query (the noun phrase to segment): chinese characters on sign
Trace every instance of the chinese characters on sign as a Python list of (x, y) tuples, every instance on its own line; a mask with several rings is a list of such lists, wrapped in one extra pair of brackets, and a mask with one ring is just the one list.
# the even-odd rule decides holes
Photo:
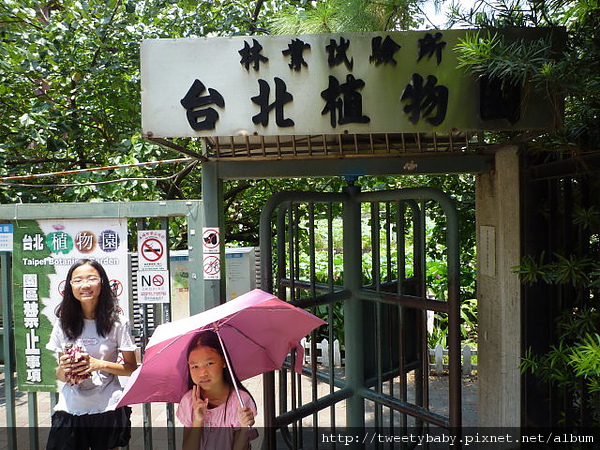
[[(334, 129), (339, 125), (354, 123), (369, 123), (372, 119), (363, 113), (362, 91), (365, 87), (365, 81), (356, 77), (349, 72), (342, 81), (332, 75), (328, 75), (328, 85), (319, 93), (323, 100), (321, 116), (329, 116), (329, 124)], [(433, 75), (427, 75), (427, 83), (423, 86), (423, 78), (419, 73), (414, 73), (405, 88), (400, 100), (408, 104), (403, 109), (413, 124), (417, 124), (422, 117), (435, 126), (442, 124), (446, 116), (448, 101), (448, 87), (438, 84), (438, 79)], [(215, 130), (225, 106), (224, 96), (216, 89), (208, 87), (208, 95), (204, 95), (207, 89), (202, 80), (196, 78), (181, 101), (181, 105), (185, 108), (188, 122), (192, 130)], [(281, 77), (274, 77), (274, 101), (270, 103), (271, 96), (271, 86), (266, 79), (258, 78), (258, 94), (249, 99), (259, 107), (259, 113), (252, 117), (252, 123), (268, 126), (271, 111), (275, 109), (275, 122), (278, 128), (292, 127), (295, 123), (294, 119), (285, 117), (285, 105), (294, 101), (294, 95), (287, 90), (286, 82)], [(368, 63), (377, 66), (389, 64), (397, 66), (395, 55), (403, 47), (387, 34), (384, 40), (382, 36), (376, 36), (371, 39), (371, 53), (368, 57)], [(342, 37), (337, 41), (331, 38), (322, 51), (329, 67), (343, 66), (351, 72), (354, 66), (354, 58), (348, 58), (351, 40)], [(296, 72), (312, 69), (303, 54), (312, 48), (310, 44), (297, 38), (290, 41), (287, 47), (274, 55), (283, 58), (289, 58), (289, 69)], [(260, 72), (261, 64), (268, 64), (270, 59), (263, 54), (264, 48), (256, 39), (252, 39), (252, 45), (244, 39), (244, 47), (237, 52), (241, 55), (240, 63), (245, 69)], [(423, 38), (418, 40), (418, 62), (424, 57), (430, 58), (435, 55), (438, 67), (442, 61), (442, 52), (446, 45), (442, 33), (436, 33), (434, 37), (429, 33), (425, 33)]]
[(41, 368), (41, 352), (39, 344), (40, 338), (38, 334), (39, 324), (39, 308), (38, 285), (37, 274), (23, 274), (23, 325), (26, 330), (25, 356), (26, 372), (26, 381), (33, 383), (38, 383), (42, 381)]
[[(192, 128), (197, 131), (214, 129), (215, 124), (219, 117), (218, 112), (212, 107), (201, 109), (205, 106), (213, 104), (221, 108), (225, 106), (223, 98), (220, 93), (211, 88), (209, 91), (209, 95), (201, 96), (205, 91), (205, 86), (201, 81), (195, 80), (185, 97), (181, 101), (182, 106), (187, 109), (187, 118)], [(198, 120), (200, 118), (203, 120)]]

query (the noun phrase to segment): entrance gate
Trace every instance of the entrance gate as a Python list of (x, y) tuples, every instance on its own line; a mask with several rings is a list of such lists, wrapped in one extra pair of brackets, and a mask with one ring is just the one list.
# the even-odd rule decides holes
[[(330, 325), (320, 336), (312, 335), (310, 350), (311, 364), (305, 367), (305, 376), (292, 376), (288, 368), (265, 376), (265, 402), (266, 448), (282, 448), (278, 440), (283, 440), (289, 449), (305, 447), (303, 442), (319, 448), (319, 432), (345, 427), (377, 429), (384, 433), (398, 435), (412, 431), (422, 433), (430, 427), (459, 427), (461, 423), (458, 312), (458, 230), (456, 212), (449, 197), (440, 191), (429, 188), (415, 188), (391, 191), (365, 192), (351, 182), (341, 193), (292, 192), (275, 195), (264, 208), (261, 219), (262, 286), (282, 298), (321, 314)], [(19, 208), (17, 215), (14, 206), (0, 208), (4, 220), (17, 219), (88, 217), (151, 217), (188, 216), (190, 259), (197, 260), (195, 240), (202, 215), (198, 213), (199, 202), (133, 202), (129, 204), (63, 204), (60, 210), (34, 205)], [(450, 375), (449, 408), (447, 414), (434, 410), (429, 405), (426, 317), (427, 311), (447, 314), (450, 326)], [(429, 298), (427, 290), (427, 266), (425, 262), (427, 221), (432, 208), (440, 208), (447, 225), (445, 261), (449, 280), (444, 301)], [(333, 352), (323, 356), (328, 364), (317, 364), (317, 340), (326, 337), (331, 343), (338, 338), (347, 350), (342, 366), (335, 361)], [(13, 377), (5, 376), (8, 441), (16, 444)], [(152, 421), (149, 408), (144, 408), (144, 448), (152, 448)], [(29, 392), (28, 401), (31, 411), (30, 424), (37, 424), (37, 394)], [(2, 256), (3, 280), (10, 280), (9, 257), (5, 252)], [(31, 427), (29, 439), (30, 448), (39, 448), (37, 427)], [(10, 293), (4, 296), (4, 319), (10, 318)], [(12, 340), (5, 339), (5, 355), (11, 355)], [(275, 244), (270, 243), (274, 213)], [(174, 436), (170, 436), (169, 448), (176, 448)], [(365, 275), (363, 267), (370, 260), (369, 273)], [(169, 431), (174, 431), (171, 409)], [(14, 366), (10, 357), (5, 367)], [(346, 414), (339, 412), (346, 402)]]
[[(389, 435), (423, 433), (433, 426), (448, 428), (461, 427), (461, 386), (459, 312), (458, 228), (457, 213), (449, 197), (434, 188), (419, 188), (374, 192), (362, 192), (351, 182), (342, 193), (294, 192), (277, 194), (271, 198), (262, 212), (260, 228), (263, 288), (292, 303), (321, 315), (329, 324), (324, 331), (313, 331), (308, 350), (311, 367), (305, 366), (303, 377), (288, 370), (264, 376), (266, 435), (266, 449), (282, 448), (281, 440), (290, 448), (318, 448), (341, 427), (363, 430), (367, 438), (371, 429)], [(427, 325), (427, 312), (447, 315), (449, 326), (449, 406), (446, 414), (433, 410), (429, 403)], [(440, 208), (446, 220), (446, 245), (445, 258), (448, 280), (444, 301), (428, 296), (427, 281), (428, 269), (425, 260), (427, 245), (426, 227), (432, 208)], [(343, 342), (346, 350), (343, 367), (337, 367), (333, 351), (322, 355), (321, 364), (317, 364), (317, 342), (326, 338), (332, 349), (334, 341)], [(346, 401), (346, 415), (340, 414)], [(275, 229), (275, 241), (270, 237)]]

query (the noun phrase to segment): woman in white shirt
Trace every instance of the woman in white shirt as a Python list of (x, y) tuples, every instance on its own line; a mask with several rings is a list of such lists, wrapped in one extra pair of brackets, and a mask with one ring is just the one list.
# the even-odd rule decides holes
[(105, 450), (127, 445), (131, 435), (130, 407), (115, 408), (123, 393), (117, 376), (129, 376), (136, 368), (135, 345), (132, 340), (128, 321), (119, 311), (116, 299), (113, 295), (105, 269), (95, 260), (84, 259), (76, 262), (68, 271), (62, 300), (56, 310), (57, 320), (46, 348), (55, 351), (58, 357), (57, 377), (59, 381), (59, 400), (54, 410), (51, 427), (46, 450), (82, 449)]

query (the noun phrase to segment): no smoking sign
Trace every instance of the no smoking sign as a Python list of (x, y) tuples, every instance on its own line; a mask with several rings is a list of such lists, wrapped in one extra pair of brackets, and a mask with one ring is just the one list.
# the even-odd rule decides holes
[(169, 303), (169, 271), (138, 271), (137, 274), (138, 301), (141, 303)]
[(138, 258), (139, 270), (168, 270), (166, 254), (166, 230), (138, 230)]
[(150, 262), (156, 262), (160, 260), (164, 254), (164, 247), (163, 243), (159, 240), (154, 238), (150, 238), (142, 242), (141, 252), (144, 259)]

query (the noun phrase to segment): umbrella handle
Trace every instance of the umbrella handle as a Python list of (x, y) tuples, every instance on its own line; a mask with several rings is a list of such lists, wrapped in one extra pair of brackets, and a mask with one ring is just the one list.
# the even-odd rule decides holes
[(239, 404), (240, 402), (241, 408), (245, 406), (242, 399), (239, 391), (239, 387), (237, 386), (236, 379), (234, 375), (232, 367), (228, 358), (226, 349), (222, 340), (218, 329), (214, 329), (219, 339), (220, 344), (222, 349), (226, 364), (231, 377), (234, 388), (238, 398)]

